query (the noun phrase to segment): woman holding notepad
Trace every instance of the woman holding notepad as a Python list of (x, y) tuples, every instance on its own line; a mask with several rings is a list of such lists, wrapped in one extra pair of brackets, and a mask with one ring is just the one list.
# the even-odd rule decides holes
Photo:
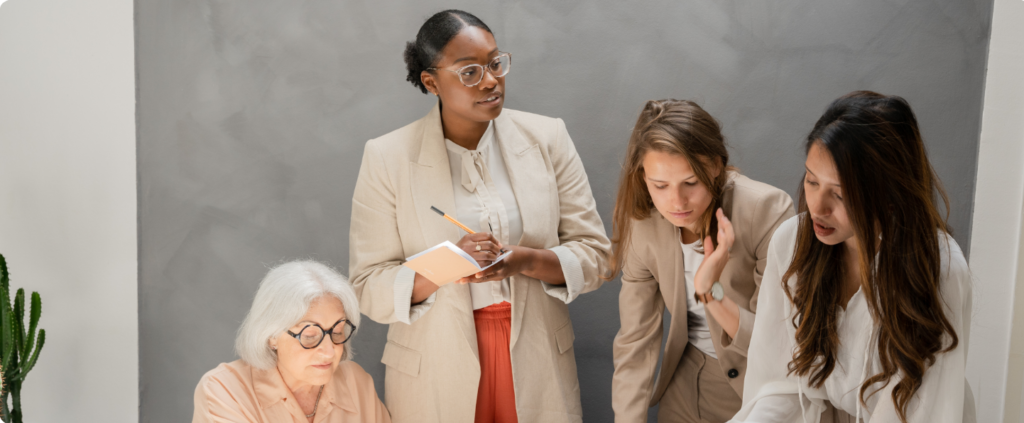
[[(511, 64), (511, 54), (499, 50), (490, 29), (474, 15), (451, 9), (428, 18), (404, 53), (411, 84), (438, 97), (438, 103), (424, 118), (367, 143), (354, 194), (350, 240), (350, 273), (364, 313), (375, 321), (391, 324), (382, 360), (386, 366), (385, 401), (395, 422), (574, 422), (583, 421), (573, 347), (574, 334), (566, 303), (599, 287), (610, 247), (581, 161), (561, 120), (504, 109), (505, 79)], [(511, 255), (484, 270), (453, 281), (431, 279), (403, 265), (407, 258), (447, 241), (452, 242), (484, 267), (505, 250)], [(436, 207), (475, 233), (470, 234), (431, 210)]]

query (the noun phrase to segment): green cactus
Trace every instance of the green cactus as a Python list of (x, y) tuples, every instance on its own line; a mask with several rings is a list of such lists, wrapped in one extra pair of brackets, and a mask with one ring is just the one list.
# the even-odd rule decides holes
[[(12, 308), (11, 301), (8, 270), (5, 258), (0, 253), (0, 367), (4, 383), (0, 397), (0, 418), (6, 423), (22, 423), (21, 398), (21, 389), (24, 379), (36, 363), (45, 340), (45, 330), (39, 328), (37, 337), (36, 331), (41, 314), (41, 298), (37, 292), (32, 292), (28, 328), (25, 327), (25, 290), (18, 288)], [(12, 399), (12, 404), (8, 406), (8, 394)]]

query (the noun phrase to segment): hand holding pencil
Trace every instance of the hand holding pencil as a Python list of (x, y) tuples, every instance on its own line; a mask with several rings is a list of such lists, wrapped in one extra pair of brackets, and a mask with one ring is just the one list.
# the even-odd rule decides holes
[(476, 232), (470, 229), (449, 215), (432, 206), (431, 209), (468, 233), (456, 243), (457, 246), (472, 256), (478, 263), (482, 267), (490, 265), (504, 250), (500, 242), (495, 239), (492, 234), (485, 232)]

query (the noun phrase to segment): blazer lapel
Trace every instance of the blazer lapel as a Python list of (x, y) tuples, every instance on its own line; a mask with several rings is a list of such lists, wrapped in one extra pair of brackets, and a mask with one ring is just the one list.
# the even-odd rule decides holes
[[(662, 284), (662, 290), (669, 284), (674, 292), (670, 293), (671, 303), (667, 305), (671, 311), (672, 321), (670, 327), (669, 340), (678, 339), (688, 343), (688, 306), (687, 283), (685, 276), (685, 262), (681, 245), (680, 230), (665, 219), (661, 218), (670, 229), (663, 231), (667, 234), (671, 234), (672, 239), (667, 245), (672, 246), (666, 250), (672, 254), (671, 261), (673, 279), (667, 284)], [(678, 331), (682, 331), (681, 338), (671, 336)], [(666, 344), (666, 350), (673, 346)]]
[(449, 223), (430, 209), (431, 205), (454, 215), (455, 203), (449, 162), (440, 121), (439, 106), (435, 107), (422, 121), (423, 134), (420, 141), (418, 158), (410, 167), (412, 194), (416, 213), (425, 241), (431, 246), (446, 240), (457, 242), (461, 237), (458, 228)]
[[(672, 335), (675, 330), (683, 330), (685, 334), (687, 329), (687, 318), (688, 302), (685, 275), (685, 263), (680, 240), (680, 230), (656, 211), (658, 215), (660, 243), (655, 244), (663, 246), (665, 255), (659, 261), (667, 264), (664, 266), (659, 266), (662, 273), (659, 277), (661, 290), (667, 307), (671, 314), (672, 324), (670, 328), (669, 338), (670, 344), (673, 339)], [(672, 346), (667, 344), (666, 350)], [(683, 339), (688, 339), (684, 334)]]
[(658, 211), (654, 210), (658, 224), (658, 237), (656, 245), (664, 249), (658, 259), (659, 287), (671, 316), (671, 321), (660, 372), (656, 384), (652, 399), (660, 399), (667, 387), (669, 381), (674, 374), (688, 342), (688, 302), (685, 275), (685, 263), (681, 246), (679, 229), (661, 215)]
[[(502, 153), (522, 220), (523, 234), (518, 245), (534, 248), (548, 248), (547, 239), (552, 232), (550, 212), (552, 207), (551, 196), (557, 197), (557, 190), (552, 189), (543, 157), (538, 144), (530, 143), (518, 129), (506, 111), (494, 120), (496, 141)], [(521, 330), (525, 301), (532, 284), (526, 277), (512, 277), (511, 281), (512, 309), (512, 322), (510, 347), (514, 346)]]
[[(460, 230), (430, 209), (431, 205), (447, 213), (455, 214), (455, 202), (450, 167), (441, 124), (440, 107), (438, 103), (422, 121), (423, 132), (420, 140), (418, 160), (411, 164), (410, 173), (413, 202), (421, 231), (428, 248), (447, 240), (456, 243), (462, 236)], [(460, 324), (471, 350), (478, 353), (475, 326), (473, 320), (472, 302), (468, 285), (449, 284), (439, 290), (437, 294), (439, 300), (444, 296), (453, 296), (452, 305), (468, 318), (460, 320)]]

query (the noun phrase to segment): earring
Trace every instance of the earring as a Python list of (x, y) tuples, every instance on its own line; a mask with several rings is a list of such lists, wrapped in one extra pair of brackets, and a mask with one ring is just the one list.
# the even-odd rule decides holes
[(271, 348), (273, 351), (277, 351), (277, 347), (275, 346), (271, 346)]

